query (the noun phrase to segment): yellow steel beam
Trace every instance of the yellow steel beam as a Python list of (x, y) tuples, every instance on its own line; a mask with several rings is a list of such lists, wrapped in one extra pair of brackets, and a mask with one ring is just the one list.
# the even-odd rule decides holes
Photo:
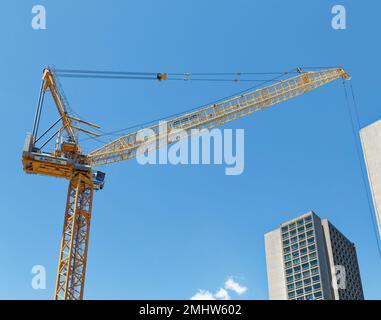
[[(50, 89), (49, 90), (54, 101), (59, 114), (62, 120), (63, 125), (71, 141), (78, 144), (77, 138), (72, 125), (72, 121), (68, 114), (64, 103), (60, 93), (57, 87), (56, 81), (53, 74), (50, 69), (44, 69), (43, 76), (43, 80), (45, 81), (44, 90)], [(78, 145), (78, 150), (80, 150), (79, 147)]]
[(86, 174), (77, 172), (69, 183), (66, 208), (60, 250), (57, 279), (56, 281), (55, 296), (55, 300), (81, 300), (83, 299), (88, 246), (93, 195), (93, 185), (90, 174)]

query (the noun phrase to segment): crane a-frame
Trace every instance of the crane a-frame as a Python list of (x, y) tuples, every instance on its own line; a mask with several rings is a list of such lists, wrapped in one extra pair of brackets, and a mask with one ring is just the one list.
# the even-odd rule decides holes
[[(178, 129), (182, 129), (189, 133), (193, 129), (210, 129), (298, 96), (338, 79), (349, 79), (348, 74), (341, 68), (329, 68), (316, 71), (303, 72), (300, 68), (297, 75), (261, 88), (221, 101), (168, 120), (167, 123), (169, 134), (164, 136), (159, 133), (159, 124), (150, 126), (152, 134), (144, 141), (138, 141), (136, 132), (128, 133), (109, 143), (87, 154), (82, 153), (77, 135), (80, 131), (96, 136), (97, 134), (81, 127), (85, 125), (90, 127), (99, 128), (98, 126), (73, 116), (68, 110), (65, 96), (59, 86), (53, 70), (48, 68), (43, 71), (42, 83), (32, 133), (27, 133), (22, 155), (23, 168), (26, 173), (46, 175), (69, 179), (69, 183), (61, 242), (57, 277), (54, 298), (69, 300), (83, 299), (93, 195), (94, 189), (103, 189), (105, 174), (99, 171), (93, 171), (95, 167), (107, 164), (126, 160), (136, 157), (142, 149), (141, 145), (149, 143), (152, 148), (158, 148), (162, 139), (166, 139), (167, 144), (175, 142), (170, 133)], [(58, 111), (59, 117), (55, 124), (60, 123), (60, 128), (52, 137), (57, 136), (54, 152), (45, 152), (35, 144), (41, 139), (37, 135), (45, 92), (50, 92)], [(166, 80), (167, 74), (158, 74), (158, 80)]]

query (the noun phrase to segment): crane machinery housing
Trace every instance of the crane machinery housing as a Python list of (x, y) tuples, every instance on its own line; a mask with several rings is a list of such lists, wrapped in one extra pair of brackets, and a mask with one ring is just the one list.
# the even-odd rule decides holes
[[(69, 112), (66, 98), (58, 82), (54, 70), (50, 68), (44, 69), (37, 107), (34, 120), (32, 132), (26, 135), (22, 156), (23, 170), (29, 174), (39, 174), (68, 179), (69, 182), (60, 248), (57, 276), (54, 297), (56, 299), (72, 300), (83, 299), (93, 197), (94, 190), (101, 190), (104, 185), (105, 173), (93, 169), (99, 166), (130, 159), (136, 157), (139, 153), (143, 144), (148, 143), (154, 148), (158, 148), (162, 139), (167, 139), (167, 145), (176, 141), (170, 139), (171, 133), (178, 129), (182, 129), (189, 133), (193, 129), (210, 129), (232, 121), (266, 108), (301, 95), (338, 79), (350, 79), (349, 75), (340, 67), (304, 72), (298, 68), (297, 75), (274, 83), (221, 101), (172, 118), (167, 121), (169, 134), (165, 136), (159, 135), (159, 123), (149, 127), (153, 133), (146, 141), (138, 141), (137, 136), (137, 131), (128, 133), (87, 154), (83, 153), (78, 138), (78, 132), (84, 132), (95, 137), (98, 134), (82, 127), (101, 128), (97, 125), (83, 120), (74, 116)], [(38, 130), (45, 92), (50, 92), (58, 112), (59, 119), (38, 138)], [(43, 151), (43, 147), (37, 147), (37, 143), (56, 123), (61, 126), (48, 141), (57, 136), (54, 152)], [(157, 74), (157, 80), (167, 80), (167, 74)]]

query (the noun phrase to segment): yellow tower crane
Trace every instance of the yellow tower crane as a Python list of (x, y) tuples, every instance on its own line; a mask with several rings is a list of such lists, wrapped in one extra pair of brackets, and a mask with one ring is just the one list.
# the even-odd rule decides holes
[[(348, 74), (341, 68), (329, 68), (316, 71), (304, 72), (298, 68), (298, 74), (281, 81), (251, 91), (167, 120), (168, 135), (160, 135), (159, 124), (148, 127), (152, 134), (143, 141), (137, 139), (138, 132), (128, 133), (88, 154), (84, 154), (81, 150), (77, 136), (80, 131), (97, 137), (97, 134), (81, 127), (85, 125), (90, 127), (99, 128), (98, 126), (73, 116), (68, 109), (66, 100), (55, 75), (54, 70), (48, 68), (43, 71), (42, 82), (32, 133), (27, 133), (23, 149), (22, 158), (23, 168), (26, 173), (46, 175), (69, 179), (69, 183), (60, 249), (57, 277), (54, 298), (68, 300), (83, 299), (90, 226), (92, 209), (93, 192), (103, 188), (105, 173), (98, 171), (93, 171), (95, 167), (111, 163), (127, 160), (136, 157), (143, 150), (148, 150), (160, 147), (164, 138), (167, 145), (177, 141), (170, 135), (180, 128), (190, 134), (192, 129), (210, 129), (298, 96), (338, 79), (349, 79)], [(45, 92), (50, 92), (59, 114), (59, 119), (50, 127), (60, 123), (60, 128), (49, 140), (57, 136), (54, 152), (45, 152), (35, 145), (41, 137), (36, 137), (40, 119)], [(157, 80), (167, 80), (167, 74), (157, 74)], [(139, 148), (146, 144), (148, 148)]]

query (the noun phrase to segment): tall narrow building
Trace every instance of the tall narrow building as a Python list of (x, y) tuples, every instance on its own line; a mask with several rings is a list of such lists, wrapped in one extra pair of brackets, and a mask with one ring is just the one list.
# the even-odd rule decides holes
[(381, 239), (381, 120), (379, 120), (365, 127), (360, 130), (360, 137), (362, 145), (364, 158), (368, 175), (368, 179), (371, 191), (374, 209), (375, 211), (379, 234)]
[(355, 245), (350, 241), (327, 220), (321, 219), (312, 211), (282, 224), (277, 229), (265, 234), (265, 242), (269, 297), (272, 300), (360, 300), (364, 299)]

